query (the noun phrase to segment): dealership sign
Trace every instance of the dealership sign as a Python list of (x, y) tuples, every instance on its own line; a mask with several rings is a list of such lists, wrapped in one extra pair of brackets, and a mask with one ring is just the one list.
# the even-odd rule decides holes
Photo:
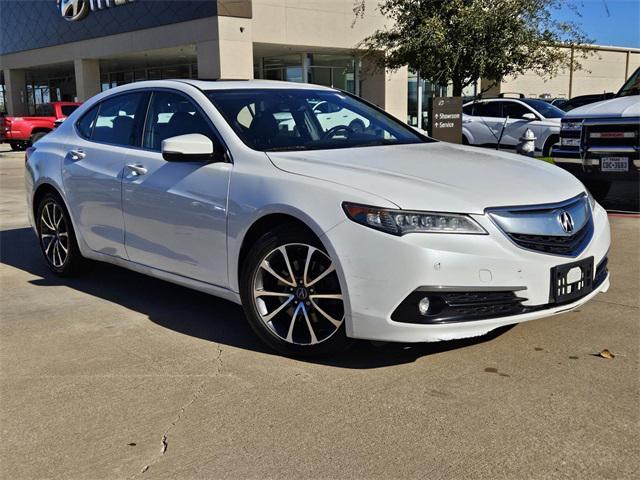
[(128, 3), (132, 3), (135, 0), (57, 0), (57, 3), (60, 13), (65, 20), (70, 21), (79, 21), (86, 17), (90, 11), (94, 11), (101, 10), (115, 6), (123, 5)]

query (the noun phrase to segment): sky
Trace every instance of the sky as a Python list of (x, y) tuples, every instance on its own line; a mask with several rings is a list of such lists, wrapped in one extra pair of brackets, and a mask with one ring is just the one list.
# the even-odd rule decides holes
[(579, 8), (582, 17), (566, 6), (555, 15), (558, 20), (570, 20), (580, 25), (588, 37), (594, 40), (594, 43), (601, 45), (631, 47), (640, 48), (640, 0), (572, 0), (573, 5)]

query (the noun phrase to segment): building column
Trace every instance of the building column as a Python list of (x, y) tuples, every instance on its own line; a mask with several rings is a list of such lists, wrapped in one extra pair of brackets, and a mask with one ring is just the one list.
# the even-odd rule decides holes
[(100, 69), (98, 60), (90, 59), (75, 59), (74, 63), (76, 90), (76, 99), (80, 102), (84, 102), (101, 91), (100, 80)]
[(253, 48), (251, 24), (251, 19), (219, 16), (216, 20), (218, 32), (218, 39), (213, 41), (207, 41), (196, 44), (198, 72), (198, 77), (204, 79), (252, 79), (254, 75), (253, 56)]
[(6, 69), (2, 72), (4, 73), (5, 91), (5, 99), (7, 114), (11, 116), (19, 116), (28, 114), (28, 110), (26, 86), (26, 78), (24, 70), (16, 69)]
[(364, 99), (368, 100), (405, 123), (408, 121), (408, 67), (403, 67), (395, 71), (385, 70), (376, 67), (373, 61), (369, 59), (363, 59), (361, 74), (361, 85), (360, 94)]

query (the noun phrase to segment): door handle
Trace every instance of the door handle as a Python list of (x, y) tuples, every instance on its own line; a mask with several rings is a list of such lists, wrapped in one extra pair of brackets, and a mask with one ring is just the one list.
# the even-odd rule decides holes
[(79, 149), (75, 149), (68, 152), (69, 158), (73, 161), (78, 161), (85, 158), (86, 154), (83, 150)]
[(127, 164), (126, 167), (131, 171), (132, 175), (137, 176), (145, 175), (148, 171), (143, 165), (139, 164)]

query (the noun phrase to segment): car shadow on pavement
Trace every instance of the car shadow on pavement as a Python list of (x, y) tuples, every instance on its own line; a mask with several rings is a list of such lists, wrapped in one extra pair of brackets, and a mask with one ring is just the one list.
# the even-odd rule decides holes
[[(29, 282), (43, 287), (63, 285), (93, 296), (118, 304), (147, 316), (154, 323), (176, 332), (209, 341), (266, 354), (275, 354), (260, 342), (247, 324), (241, 307), (231, 302), (203, 293), (107, 264), (100, 263), (89, 273), (81, 277), (71, 278), (59, 278), (47, 269), (31, 228), (18, 228), (0, 231), (0, 262), (39, 277)], [(466, 340), (417, 344), (374, 344), (360, 340), (348, 351), (334, 358), (312, 358), (305, 361), (343, 368), (370, 369), (412, 362), (421, 357), (491, 341), (509, 329), (503, 328), (484, 336)]]

